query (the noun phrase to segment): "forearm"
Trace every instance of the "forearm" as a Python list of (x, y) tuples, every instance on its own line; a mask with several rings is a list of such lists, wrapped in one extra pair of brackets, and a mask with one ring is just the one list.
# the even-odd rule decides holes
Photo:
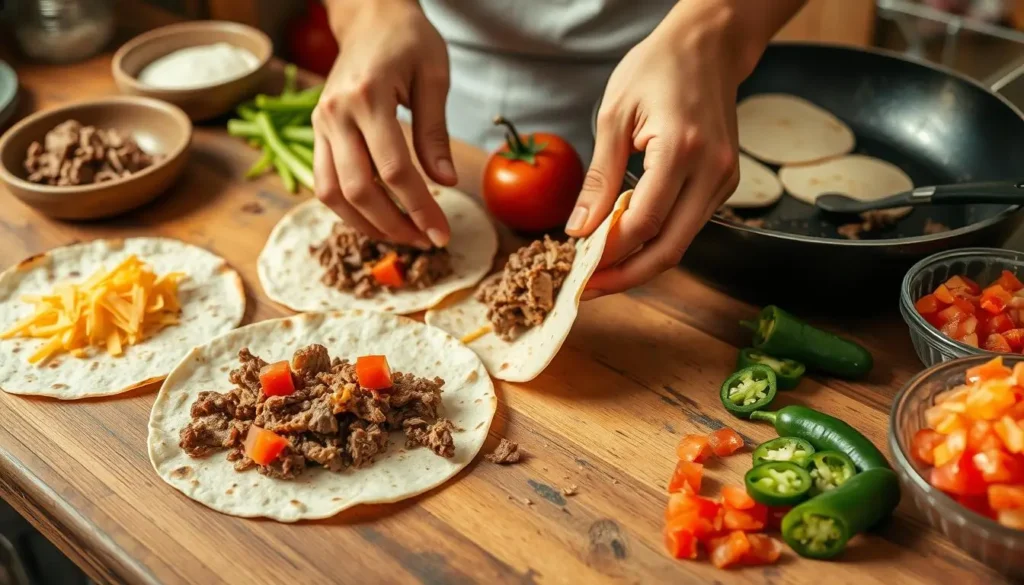
[(807, 0), (680, 0), (659, 28), (667, 27), (671, 34), (686, 37), (706, 31), (706, 35), (718, 40), (722, 49), (732, 58), (738, 78), (737, 82), (750, 74), (772, 38), (805, 4)]

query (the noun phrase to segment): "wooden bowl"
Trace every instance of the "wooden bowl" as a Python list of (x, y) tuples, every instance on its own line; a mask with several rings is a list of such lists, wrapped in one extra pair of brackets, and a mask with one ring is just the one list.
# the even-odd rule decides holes
[[(12, 194), (28, 205), (51, 217), (78, 220), (108, 217), (130, 210), (151, 201), (169, 187), (184, 169), (192, 134), (192, 125), (187, 115), (177, 107), (155, 99), (130, 96), (119, 96), (82, 102), (36, 113), (21, 120), (0, 137), (0, 180)], [(117, 129), (132, 136), (145, 152), (162, 156), (153, 165), (122, 179), (78, 186), (52, 186), (28, 182), (24, 164), (27, 151), (33, 140), (42, 142), (47, 132), (68, 119), (105, 129)]]
[[(122, 93), (156, 98), (175, 104), (187, 113), (193, 121), (202, 121), (225, 114), (240, 102), (256, 93), (268, 74), (273, 51), (272, 41), (267, 35), (256, 29), (239, 23), (220, 21), (196, 21), (165, 26), (137, 36), (120, 47), (112, 58), (112, 72), (116, 84)], [(177, 89), (154, 88), (141, 83), (137, 78), (143, 69), (158, 58), (187, 47), (220, 43), (227, 43), (248, 50), (260, 60), (259, 66), (249, 73), (214, 85), (195, 88)]]

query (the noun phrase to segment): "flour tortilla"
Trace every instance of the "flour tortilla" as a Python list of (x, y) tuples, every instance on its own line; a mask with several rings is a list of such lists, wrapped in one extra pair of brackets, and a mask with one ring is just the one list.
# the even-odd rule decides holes
[(182, 309), (179, 324), (166, 327), (141, 343), (125, 347), (123, 356), (115, 357), (98, 348), (89, 348), (89, 357), (79, 359), (64, 353), (55, 356), (38, 366), (28, 363), (27, 358), (46, 342), (42, 339), (18, 338), (0, 341), (0, 389), (13, 394), (40, 395), (69, 400), (122, 393), (160, 381), (191, 347), (237, 327), (244, 315), (246, 300), (241, 278), (223, 259), (201, 248), (175, 240), (160, 238), (133, 238), (121, 240), (100, 240), (58, 248), (27, 259), (0, 274), (0, 330), (6, 330), (19, 320), (32, 313), (33, 306), (19, 300), (24, 295), (51, 294), (54, 285), (63, 282), (82, 282), (101, 268), (112, 269), (128, 256), (135, 254), (159, 275), (180, 271), (188, 276), (179, 284), (179, 299)]
[(813, 162), (846, 154), (852, 151), (855, 145), (854, 134), (850, 128), (831, 113), (799, 97), (786, 94), (758, 94), (743, 100), (737, 108), (740, 147), (752, 156), (765, 162), (776, 164), (800, 164)]
[(766, 207), (774, 204), (780, 199), (783, 192), (783, 187), (773, 171), (768, 167), (743, 154), (739, 153), (739, 161), (740, 179), (737, 188), (724, 204), (734, 208), (753, 208)]
[[(217, 511), (240, 517), (265, 517), (284, 522), (330, 517), (354, 505), (397, 502), (437, 487), (453, 477), (477, 455), (487, 435), (497, 404), (493, 384), (476, 354), (442, 331), (400, 316), (356, 309), (342, 312), (311, 313), (253, 324), (226, 334), (192, 350), (168, 376), (155, 401), (149, 422), (148, 449), (152, 465), (162, 479), (189, 497)], [(295, 480), (278, 480), (260, 474), (254, 469), (239, 473), (226, 458), (226, 449), (204, 458), (191, 458), (178, 446), (180, 430), (190, 422), (190, 407), (203, 390), (229, 391), (228, 371), (238, 365), (237, 353), (243, 346), (270, 362), (291, 358), (295, 350), (313, 343), (324, 344), (332, 356), (353, 359), (361, 355), (385, 354), (392, 369), (428, 378), (443, 377), (442, 414), (454, 423), (455, 456), (448, 460), (425, 448), (405, 449), (401, 432), (392, 434), (389, 450), (368, 467), (332, 472), (320, 467), (309, 467)]]
[[(541, 325), (528, 329), (510, 343), (490, 331), (467, 344), (478, 354), (492, 376), (505, 381), (525, 382), (533, 379), (543, 371), (555, 356), (567, 337), (577, 315), (580, 297), (587, 283), (600, 262), (609, 234), (628, 205), (633, 190), (621, 194), (612, 212), (590, 236), (577, 242), (577, 251), (573, 265), (557, 295), (553, 308)], [(428, 324), (442, 329), (461, 339), (489, 325), (486, 305), (476, 300), (471, 293), (452, 298), (426, 313), (425, 319)], [(491, 276), (485, 283), (500, 277), (500, 273)]]
[(483, 209), (467, 195), (454, 189), (437, 187), (432, 190), (451, 227), (451, 238), (448, 247), (452, 257), (453, 273), (430, 287), (422, 290), (399, 290), (393, 293), (383, 290), (370, 298), (363, 299), (327, 286), (320, 281), (325, 271), (308, 250), (323, 241), (340, 218), (318, 200), (310, 200), (298, 206), (285, 215), (274, 228), (258, 260), (258, 276), (267, 296), (276, 302), (298, 312), (359, 308), (399, 314), (408, 314), (431, 308), (453, 292), (474, 286), (490, 271), (498, 246), (497, 233)]
[[(779, 177), (787, 192), (801, 201), (813, 205), (817, 197), (825, 193), (841, 193), (862, 201), (871, 201), (913, 189), (913, 183), (909, 176), (898, 167), (883, 160), (862, 155), (849, 155), (810, 165), (786, 166), (779, 171)], [(895, 219), (905, 216), (913, 210), (910, 206), (884, 210), (884, 213)]]

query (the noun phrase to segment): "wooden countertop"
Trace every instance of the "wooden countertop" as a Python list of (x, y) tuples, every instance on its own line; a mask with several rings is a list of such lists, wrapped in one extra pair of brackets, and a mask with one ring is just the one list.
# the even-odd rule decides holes
[[(499, 384), (499, 408), (485, 452), (503, 436), (518, 442), (530, 456), (517, 466), (498, 466), (479, 460), (443, 487), (399, 504), (356, 508), (328, 520), (288, 525), (226, 517), (193, 502), (163, 482), (152, 469), (146, 451), (146, 425), (155, 387), (114, 398), (68, 402), (0, 394), (0, 494), (99, 583), (290, 583), (774, 583), (885, 584), (1001, 582), (999, 578), (946, 542), (904, 504), (879, 533), (859, 539), (840, 563), (807, 562), (788, 551), (778, 566), (719, 572), (706, 562), (677, 562), (664, 554), (661, 533), (666, 484), (675, 462), (674, 448), (681, 435), (731, 425), (756, 444), (775, 436), (771, 427), (731, 419), (718, 402), (717, 388), (733, 367), (737, 345), (750, 338), (736, 324), (756, 309), (715, 291), (682, 271), (673, 269), (642, 289), (585, 304), (565, 347), (542, 376), (527, 384)], [(186, 175), (166, 196), (132, 215), (101, 223), (69, 224), (49, 220), (0, 193), (0, 267), (56, 246), (98, 237), (160, 234), (192, 242), (224, 256), (244, 276), (250, 303), (246, 323), (285, 314), (264, 297), (256, 276), (255, 259), (275, 221), (301, 198), (285, 193), (273, 176), (250, 183), (240, 179), (256, 153), (214, 124), (197, 128)], [(872, 379), (864, 384), (812, 378), (781, 401), (799, 401), (844, 418), (881, 446), (885, 446), (888, 407), (897, 389), (920, 368), (898, 314), (865, 321), (826, 324), (856, 336), (878, 359)], [(23, 66), (17, 69), (26, 92), (22, 112), (114, 92), (107, 55), (70, 67)], [(484, 153), (457, 143), (453, 149), (463, 189), (477, 193)], [(739, 483), (750, 458), (737, 456), (709, 464), (706, 493), (725, 483)], [(579, 494), (563, 498), (559, 488), (575, 484)]]

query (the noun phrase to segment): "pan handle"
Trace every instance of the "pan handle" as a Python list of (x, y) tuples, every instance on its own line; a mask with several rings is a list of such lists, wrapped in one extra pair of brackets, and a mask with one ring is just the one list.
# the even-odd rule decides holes
[(1024, 77), (1024, 59), (1021, 59), (990, 77), (986, 82), (991, 91), (998, 93), (1020, 78)]
[(1020, 205), (1024, 204), (1024, 179), (1013, 181), (1006, 181), (958, 184), (919, 188), (913, 191), (912, 198), (917, 202), (939, 204), (943, 203), (960, 204), (988, 203)]

